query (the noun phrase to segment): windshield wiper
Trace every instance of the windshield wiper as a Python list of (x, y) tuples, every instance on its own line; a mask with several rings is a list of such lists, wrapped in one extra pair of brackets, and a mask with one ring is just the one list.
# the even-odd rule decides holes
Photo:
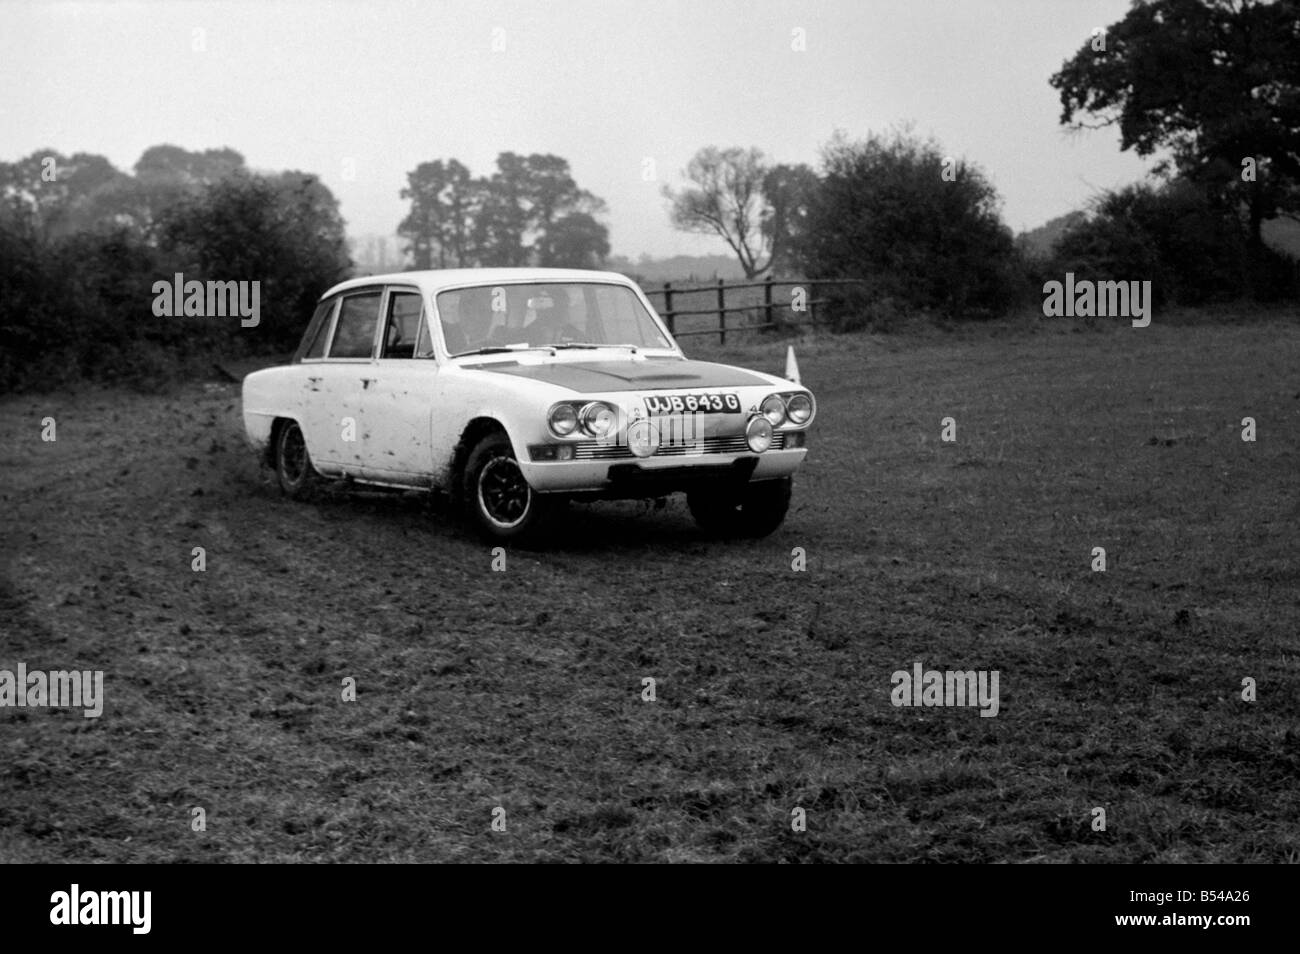
[(551, 347), (557, 350), (564, 349), (578, 349), (591, 350), (605, 348), (629, 348), (633, 354), (637, 352), (637, 346), (628, 344), (612, 344), (580, 343), (567, 342), (554, 344)]
[(489, 346), (458, 353), (451, 357), (492, 354), (509, 353), (527, 350), (548, 350), (553, 351), (555, 346), (545, 345), (534, 346), (523, 344), (523, 345)]

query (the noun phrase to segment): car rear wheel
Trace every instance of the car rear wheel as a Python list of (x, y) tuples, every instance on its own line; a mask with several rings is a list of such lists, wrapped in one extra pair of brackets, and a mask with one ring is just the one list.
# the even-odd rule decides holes
[(469, 518), (481, 535), (491, 540), (524, 542), (534, 540), (546, 517), (554, 508), (544, 495), (539, 494), (529, 485), (515, 456), (509, 439), (502, 432), (485, 436), (469, 455), (465, 471), (464, 496)]
[(282, 492), (294, 500), (308, 499), (321, 485), (322, 479), (311, 461), (301, 429), (296, 421), (288, 420), (280, 426), (276, 443), (275, 464), (277, 479)]
[(788, 510), (792, 493), (792, 477), (750, 483), (738, 489), (690, 491), (687, 495), (688, 506), (698, 526), (708, 534), (721, 537), (765, 537), (781, 526)]

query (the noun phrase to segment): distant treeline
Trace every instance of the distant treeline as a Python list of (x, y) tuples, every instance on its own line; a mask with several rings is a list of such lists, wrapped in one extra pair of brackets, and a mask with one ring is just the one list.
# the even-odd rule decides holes
[[(318, 294), (352, 270), (336, 199), (314, 175), (289, 171), (269, 175), (248, 170), (241, 155), (229, 149), (194, 152), (163, 144), (147, 149), (129, 175), (116, 169), (102, 156), (40, 150), (14, 163), (0, 163), (0, 390), (58, 387), (84, 378), (150, 389), (221, 354), (283, 350), (292, 346)], [(152, 310), (157, 282), (172, 282), (178, 273), (187, 281), (259, 282), (260, 321), (248, 328), (236, 317), (160, 317)]]
[(945, 153), (937, 142), (917, 138), (905, 128), (855, 141), (839, 134), (823, 148), (821, 168), (769, 166), (759, 150), (702, 148), (686, 169), (684, 190), (665, 189), (676, 225), (686, 231), (719, 235), (734, 251), (741, 274), (775, 273), (779, 278), (858, 279), (863, 284), (824, 293), (832, 301), (824, 313), (838, 330), (887, 329), (906, 319), (976, 320), (1043, 303), (1043, 286), (1072, 272), (1080, 279), (1151, 282), (1156, 305), (1199, 305), (1248, 297), (1270, 301), (1297, 295), (1297, 263), (1257, 240), (1237, 193), (1180, 174), (1103, 194), (1091, 207), (1054, 221), (1050, 227), (1016, 241), (1001, 219), (997, 191), (978, 166)]
[(643, 254), (635, 260), (622, 256), (613, 256), (606, 261), (606, 268), (624, 274), (648, 285), (658, 285), (664, 282), (703, 283), (719, 279), (739, 281), (744, 278), (743, 270), (734, 258), (721, 255), (709, 255), (695, 256), (681, 255), (658, 258)]

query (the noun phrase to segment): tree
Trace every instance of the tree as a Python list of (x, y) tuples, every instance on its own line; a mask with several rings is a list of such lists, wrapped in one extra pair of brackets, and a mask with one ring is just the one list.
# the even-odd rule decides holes
[(588, 192), (579, 188), (571, 173), (568, 161), (552, 154), (532, 154), (525, 158), (506, 153), (514, 162), (512, 169), (519, 177), (518, 193), (524, 198), (527, 228), (534, 236), (533, 247), (538, 248), (537, 242), (560, 217), (577, 213), (592, 214), (603, 210), (604, 203)]
[(770, 267), (775, 273), (789, 274), (798, 268), (799, 250), (807, 233), (808, 212), (819, 184), (819, 179), (811, 168), (804, 164), (788, 165), (783, 164), (772, 167), (763, 179), (763, 193), (767, 203), (761, 219), (762, 234), (770, 253)]
[(77, 153), (69, 157), (52, 150), (39, 150), (13, 163), (0, 163), (0, 205), (5, 215), (30, 221), (39, 237), (65, 236), (94, 227), (105, 217), (105, 197), (129, 181), (130, 177), (118, 170), (103, 156), (86, 153)]
[(838, 134), (823, 150), (823, 175), (810, 206), (801, 253), (808, 278), (870, 279), (873, 302), (939, 311), (954, 318), (994, 313), (1010, 302), (1016, 288), (1015, 255), (1011, 234), (999, 217), (997, 194), (980, 169), (946, 156), (934, 141), (918, 141), (905, 130), (886, 136), (872, 135), (857, 144)]
[(765, 261), (761, 260), (765, 244), (762, 232), (763, 206), (762, 184), (767, 171), (761, 150), (734, 147), (725, 149), (709, 146), (701, 149), (693, 156), (683, 174), (691, 185), (679, 192), (666, 185), (662, 192), (671, 203), (670, 217), (673, 225), (680, 230), (700, 234), (715, 234), (723, 239), (736, 255), (747, 278), (752, 278), (771, 266), (770, 253)]
[(1020, 233), (1015, 240), (1017, 249), (1024, 257), (1039, 260), (1045, 259), (1051, 256), (1064, 235), (1071, 229), (1087, 222), (1087, 215), (1081, 211), (1075, 210), (1050, 220), (1037, 228)]
[(134, 166), (135, 176), (118, 171), (105, 157), (81, 152), (68, 157), (52, 150), (40, 150), (14, 163), (0, 163), (0, 198), (6, 215), (31, 217), (39, 236), (58, 238), (86, 231), (109, 232), (123, 227), (148, 244), (158, 244), (157, 223), (163, 211), (206, 186), (244, 168), (241, 154), (226, 148), (194, 153), (169, 144), (148, 148)]
[(497, 157), (497, 170), (484, 184), (484, 199), (478, 209), (481, 228), (479, 250), (485, 264), (520, 265), (543, 258), (548, 245), (548, 234), (558, 220), (578, 213), (591, 217), (605, 210), (604, 201), (578, 187), (571, 173), (568, 161), (552, 154), (532, 154), (525, 156), (505, 151)]
[[(177, 247), (187, 279), (261, 282), (262, 319), (257, 331), (260, 345), (270, 350), (287, 348), (297, 340), (318, 296), (352, 269), (336, 199), (316, 177), (299, 172), (286, 172), (270, 177), (241, 172), (213, 183), (166, 212), (163, 232), (168, 243)], [(235, 332), (237, 323), (225, 326)]]
[(167, 143), (148, 148), (134, 166), (135, 176), (142, 181), (169, 181), (192, 187), (198, 187), (210, 185), (246, 169), (244, 157), (234, 149), (226, 148), (191, 151)]
[(1260, 298), (1294, 294), (1294, 273), (1276, 254), (1252, 254), (1245, 233), (1232, 210), (1212, 200), (1200, 186), (1182, 177), (1164, 182), (1135, 184), (1103, 194), (1093, 205), (1092, 215), (1072, 224), (1059, 238), (1045, 269), (1058, 278), (1068, 271), (1087, 278), (1140, 275), (1151, 280), (1156, 305), (1172, 300), (1189, 305), (1232, 299), (1250, 291)]
[(1300, 2), (1296, 0), (1138, 0), (1123, 19), (1086, 43), (1049, 81), (1060, 93), (1061, 123), (1076, 129), (1119, 126), (1122, 148), (1147, 157), (1164, 148), (1170, 153), (1157, 170), (1166, 174), (1170, 167), (1214, 196), (1245, 209), (1246, 231), (1252, 250), (1262, 248), (1261, 224), (1267, 219), (1300, 211)]
[(691, 185), (679, 192), (665, 186), (663, 193), (671, 202), (670, 214), (673, 225), (684, 232), (718, 235), (731, 248), (747, 278), (753, 278), (775, 267), (789, 268), (792, 263), (794, 246), (803, 227), (809, 201), (818, 181), (815, 173), (805, 165), (780, 165), (769, 167), (761, 150), (709, 146), (696, 152), (683, 174)]
[(398, 227), (398, 234), (407, 239), (414, 266), (423, 269), (433, 267), (435, 260), (439, 268), (462, 266), (468, 263), (472, 225), (472, 212), (476, 202), (476, 186), (467, 167), (453, 158), (444, 163), (441, 159), (420, 164), (408, 177), (408, 185), (400, 192), (401, 198), (411, 200), (411, 210)]
[(416, 268), (463, 266), (519, 266), (554, 259), (563, 245), (565, 255), (590, 260), (608, 253), (607, 232), (593, 217), (605, 209), (604, 201), (577, 186), (566, 159), (548, 154), (522, 155), (507, 151), (498, 155), (493, 175), (473, 179), (468, 169), (456, 160), (424, 162), (408, 175), (408, 185), (400, 194), (413, 204), (399, 228)]
[(517, 267), (527, 264), (527, 252), (523, 239), (528, 223), (528, 211), (525, 205), (526, 191), (523, 182), (526, 174), (521, 157), (508, 151), (497, 156), (497, 170), (491, 177), (480, 180), (478, 198), (474, 210), (473, 244), (476, 264), (483, 266)]
[(588, 268), (595, 269), (601, 268), (609, 254), (608, 230), (591, 215), (584, 212), (573, 212), (552, 223), (539, 240), (539, 266), (546, 267)]

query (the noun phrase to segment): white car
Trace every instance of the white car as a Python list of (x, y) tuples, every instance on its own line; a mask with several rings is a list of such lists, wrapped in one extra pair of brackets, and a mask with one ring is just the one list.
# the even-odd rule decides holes
[(805, 433), (816, 413), (811, 391), (782, 377), (686, 358), (636, 283), (618, 274), (594, 271), (522, 268), (419, 271), (352, 279), (330, 289), (321, 299), (290, 365), (253, 372), (242, 383), (243, 418), (248, 439), (275, 473), (284, 493), (302, 499), (326, 479), (385, 487), (442, 491), (461, 502), (480, 531), (493, 540), (536, 537), (566, 499), (657, 498), (684, 491), (696, 523), (713, 534), (763, 536), (780, 526), (788, 509), (793, 477), (806, 455)]

